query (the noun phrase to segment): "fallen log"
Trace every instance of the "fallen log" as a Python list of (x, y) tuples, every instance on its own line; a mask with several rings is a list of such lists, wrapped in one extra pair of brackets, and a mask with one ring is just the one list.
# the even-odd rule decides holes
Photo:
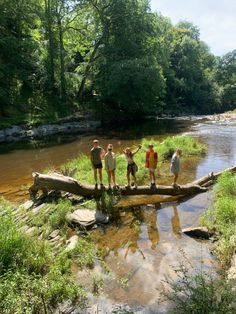
[(209, 186), (209, 184), (213, 185), (216, 181), (216, 180), (223, 172), (227, 171), (232, 172), (236, 172), (236, 166), (232, 166), (234, 167), (227, 168), (219, 172), (213, 173), (215, 172), (212, 172), (203, 177), (200, 178), (192, 182), (193, 185), (205, 186)]
[[(109, 191), (106, 188), (102, 189), (95, 189), (93, 185), (83, 184), (74, 179), (73, 178), (56, 173), (48, 174), (42, 174), (37, 172), (33, 172), (34, 183), (29, 190), (31, 197), (35, 197), (38, 191), (42, 190), (45, 194), (50, 191), (53, 190), (63, 191), (78, 195), (86, 197), (94, 197), (101, 196), (104, 191)], [(156, 189), (151, 189), (147, 186), (140, 186), (134, 189), (128, 189), (124, 187), (119, 187), (119, 193), (123, 195), (179, 195), (188, 196), (196, 194), (207, 191), (209, 186), (215, 183), (216, 180), (220, 174), (227, 170), (232, 172), (236, 172), (236, 166), (232, 167), (216, 173), (211, 173), (193, 182), (183, 185), (177, 187), (160, 185), (157, 186)]]
[[(48, 174), (48, 175), (35, 172), (33, 173), (34, 183), (30, 188), (29, 191), (32, 198), (34, 198), (41, 189), (45, 194), (51, 190), (63, 191), (67, 192), (85, 197), (97, 197), (101, 196), (104, 191), (110, 191), (107, 189), (96, 189), (91, 185), (81, 183), (71, 177), (66, 176), (56, 173)], [(120, 187), (118, 191), (122, 195), (176, 195), (189, 196), (203, 192), (208, 190), (209, 186), (213, 185), (220, 174), (227, 170), (227, 171), (236, 172), (236, 166), (235, 166), (216, 173), (211, 173), (190, 183), (176, 187), (170, 186), (158, 185), (155, 189), (151, 189), (147, 186), (140, 186), (137, 188), (128, 189), (124, 187)]]

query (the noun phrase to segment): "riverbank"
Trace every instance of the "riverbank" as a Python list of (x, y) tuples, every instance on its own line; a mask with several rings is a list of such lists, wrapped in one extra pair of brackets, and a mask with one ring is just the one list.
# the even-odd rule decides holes
[(80, 114), (71, 116), (59, 119), (54, 123), (45, 124), (39, 125), (15, 125), (11, 127), (0, 130), (0, 143), (9, 142), (17, 142), (25, 140), (29, 140), (37, 138), (42, 138), (46, 136), (54, 135), (59, 134), (71, 134), (81, 132), (87, 132), (95, 129), (101, 126), (101, 122), (97, 120), (93, 120), (88, 116), (83, 116)]
[(213, 200), (211, 207), (202, 215), (201, 220), (202, 224), (208, 228), (212, 232), (214, 232), (214, 252), (221, 262), (223, 266), (227, 271), (228, 278), (236, 285), (236, 206), (235, 208), (236, 200), (236, 175), (226, 172), (220, 176), (214, 189), (214, 193)]
[[(58, 119), (53, 123), (34, 125), (15, 125), (1, 129), (0, 130), (0, 143), (8, 142), (18, 142), (26, 140), (30, 140), (36, 138), (42, 138), (46, 136), (54, 135), (59, 134), (72, 134), (80, 132), (85, 132), (93, 130), (101, 126), (101, 120), (95, 120), (90, 116), (83, 115), (79, 113), (72, 116), (68, 116), (63, 118)], [(174, 116), (162, 115), (161, 117), (157, 117), (153, 116), (147, 117), (147, 119), (168, 120), (168, 119), (172, 120), (193, 121), (199, 120), (221, 122), (236, 122), (236, 111), (231, 111), (225, 113), (219, 114), (199, 116), (182, 116), (178, 117)]]

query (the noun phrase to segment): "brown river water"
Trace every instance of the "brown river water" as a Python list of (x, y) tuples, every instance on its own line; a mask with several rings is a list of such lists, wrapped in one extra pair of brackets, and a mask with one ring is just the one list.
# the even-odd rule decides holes
[[(130, 308), (135, 313), (169, 313), (169, 303), (164, 302), (160, 303), (159, 299), (163, 286), (168, 288), (167, 279), (177, 280), (176, 267), (188, 260), (192, 266), (190, 272), (205, 271), (214, 275), (216, 270), (219, 266), (215, 258), (210, 252), (210, 246), (180, 233), (182, 228), (199, 225), (199, 216), (211, 203), (211, 191), (177, 203), (160, 204), (161, 199), (157, 196), (143, 200), (135, 197), (136, 205), (131, 208), (127, 207), (122, 210), (116, 222), (104, 228), (94, 230), (90, 233), (96, 242), (98, 248), (102, 250), (106, 265), (105, 269), (102, 261), (97, 261), (94, 269), (76, 273), (78, 280), (88, 286), (92, 285), (91, 278), (88, 273), (101, 277), (104, 282), (104, 288), (98, 296), (90, 294), (89, 299), (91, 303), (97, 305), (98, 313), (110, 313), (119, 305), (129, 313)], [(70, 159), (81, 153), (88, 154), (92, 139), (98, 136), (103, 147), (112, 142), (116, 151), (120, 151), (125, 147), (140, 143), (143, 137), (163, 140), (168, 135), (186, 133), (198, 138), (209, 147), (206, 156), (188, 161), (183, 160), (181, 165), (182, 171), (180, 183), (185, 183), (202, 176), (212, 171), (218, 171), (236, 164), (236, 125), (229, 123), (209, 122), (204, 119), (197, 119), (193, 118), (190, 120), (155, 120), (113, 131), (107, 130), (98, 130), (96, 134), (65, 136), (59, 136), (29, 143), (6, 144), (0, 146), (0, 169), (1, 173), (0, 186), (0, 194), (12, 201), (17, 202), (22, 201), (28, 197), (27, 192), (21, 186), (31, 183), (31, 172), (39, 171), (52, 166), (56, 168)], [(128, 206), (133, 200), (128, 197), (122, 200), (124, 207)], [(160, 178), (160, 183), (170, 183), (171, 178)], [(139, 205), (143, 203), (150, 203), (147, 205)], [(77, 272), (76, 265), (74, 271)]]

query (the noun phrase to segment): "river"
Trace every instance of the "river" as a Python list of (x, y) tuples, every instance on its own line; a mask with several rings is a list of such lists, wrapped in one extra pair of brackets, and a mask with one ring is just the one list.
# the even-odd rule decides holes
[[(137, 206), (131, 209), (124, 209), (121, 213), (118, 221), (103, 229), (94, 230), (91, 234), (99, 249), (103, 251), (104, 257), (109, 273), (104, 271), (101, 261), (97, 261), (93, 273), (103, 277), (104, 285), (103, 292), (98, 296), (89, 295), (90, 302), (97, 305), (100, 313), (109, 313), (119, 305), (128, 309), (132, 309), (134, 313), (168, 313), (168, 304), (158, 302), (159, 298), (167, 277), (177, 280), (177, 275), (174, 269), (179, 266), (181, 262), (186, 263), (186, 259), (190, 261), (192, 266), (191, 273), (200, 270), (214, 273), (219, 265), (210, 252), (209, 246), (202, 242), (197, 241), (180, 233), (181, 228), (198, 225), (199, 215), (211, 204), (211, 191), (176, 204), (168, 206), (153, 205)], [(216, 122), (194, 117), (190, 120), (159, 120), (147, 121), (143, 124), (127, 127), (117, 130), (98, 130), (96, 134), (69, 136), (59, 136), (29, 143), (22, 143), (0, 146), (0, 168), (1, 172), (0, 193), (8, 199), (15, 202), (19, 202), (28, 197), (25, 189), (21, 189), (22, 185), (30, 184), (32, 171), (41, 171), (48, 167), (57, 167), (81, 153), (88, 154), (92, 139), (99, 137), (102, 146), (106, 147), (108, 143), (112, 142), (116, 151), (120, 151), (125, 147), (140, 143), (143, 137), (163, 140), (168, 135), (183, 133), (196, 137), (207, 145), (207, 155), (201, 158), (194, 158), (191, 163), (185, 161), (182, 165), (181, 183), (188, 182), (200, 177), (212, 171), (218, 171), (236, 164), (236, 125), (232, 123)], [(87, 271), (77, 273), (78, 280), (89, 286)], [(161, 183), (169, 183), (168, 179), (161, 179)], [(152, 198), (149, 203), (156, 203)]]

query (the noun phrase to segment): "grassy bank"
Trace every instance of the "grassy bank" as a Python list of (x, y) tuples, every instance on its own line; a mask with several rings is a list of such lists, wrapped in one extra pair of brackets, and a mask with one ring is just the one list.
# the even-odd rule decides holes
[(193, 268), (188, 261), (185, 261), (180, 263), (179, 267), (175, 271), (179, 280), (166, 279), (171, 289), (163, 289), (162, 295), (160, 302), (168, 300), (172, 302), (173, 308), (167, 313), (174, 314), (185, 314), (189, 313), (200, 314), (231, 314), (235, 313), (233, 306), (234, 299), (234, 294), (231, 283), (229, 283), (226, 277), (216, 278), (209, 273), (201, 272), (192, 276)]
[(215, 245), (215, 252), (224, 265), (229, 265), (232, 256), (236, 249), (236, 175), (228, 172), (224, 172), (219, 178), (215, 187), (214, 192), (214, 197), (212, 206), (207, 210), (204, 214), (201, 219), (202, 224), (215, 233), (218, 239)]
[[(159, 142), (154, 140), (143, 139), (142, 143), (142, 149), (135, 155), (134, 159), (138, 166), (139, 170), (137, 173), (137, 181), (139, 185), (144, 184), (148, 182), (148, 173), (144, 166), (145, 162), (145, 152), (150, 142), (154, 143), (154, 147), (158, 152), (158, 159), (159, 157), (158, 166), (159, 169), (163, 167), (163, 164), (168, 164), (171, 157), (177, 148), (180, 148), (183, 152), (183, 158), (187, 158), (193, 155), (200, 155), (205, 153), (206, 147), (198, 141), (188, 136), (176, 136), (166, 138), (163, 142)], [(79, 157), (70, 161), (61, 168), (62, 171), (66, 173), (71, 172), (74, 168), (76, 171), (73, 176), (78, 180), (83, 183), (94, 183), (93, 174), (91, 170), (91, 162), (88, 156), (84, 155), (80, 155)], [(126, 184), (126, 169), (127, 165), (126, 160), (124, 155), (118, 152), (117, 157), (117, 166), (116, 171), (117, 183), (121, 185)], [(104, 183), (107, 184), (107, 176), (104, 172)], [(166, 169), (167, 175), (170, 173)], [(132, 149), (135, 150), (136, 146)]]
[[(202, 314), (203, 313), (228, 314), (235, 313), (235, 293), (232, 282), (228, 279), (225, 271), (221, 274), (220, 278), (213, 278), (205, 273), (200, 273), (195, 276), (191, 276), (186, 269), (186, 265), (181, 265), (180, 270), (181, 276), (179, 282), (171, 282), (172, 290), (170, 294), (164, 294), (168, 299), (174, 302), (175, 306), (171, 313), (175, 314), (196, 313)], [(224, 172), (218, 179), (213, 192), (213, 202), (211, 206), (201, 217), (201, 223), (216, 234), (217, 240), (214, 244), (214, 249), (215, 253), (222, 263), (225, 269), (229, 268), (231, 259), (236, 249), (236, 175), (229, 172)]]
[[(58, 251), (56, 256), (51, 247), (45, 240), (40, 240), (36, 237), (30, 236), (22, 232), (20, 228), (21, 225), (14, 222), (13, 215), (13, 207), (7, 202), (2, 199), (0, 201), (0, 301), (0, 313), (12, 313), (16, 314), (27, 313), (50, 313), (61, 302), (68, 299), (79, 303), (83, 302), (85, 295), (84, 291), (80, 285), (76, 283), (70, 271), (71, 265), (71, 259), (66, 251)], [(53, 225), (58, 223), (54, 216)]]

